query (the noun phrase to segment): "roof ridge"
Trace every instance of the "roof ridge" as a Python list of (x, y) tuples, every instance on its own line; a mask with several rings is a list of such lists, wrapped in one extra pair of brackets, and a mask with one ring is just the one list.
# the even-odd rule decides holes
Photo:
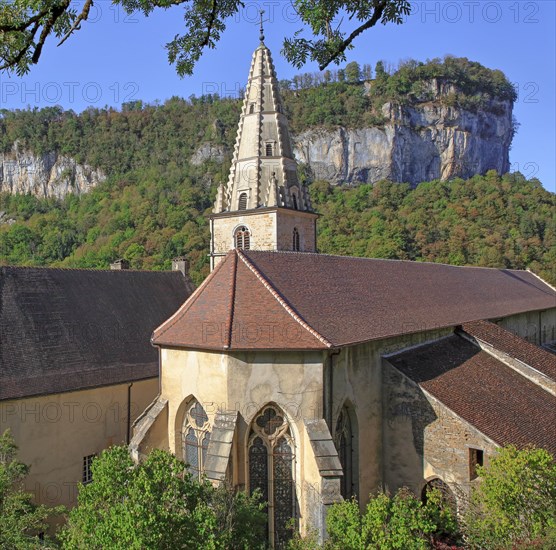
[[(189, 297), (172, 316), (167, 319), (160, 325), (154, 329), (151, 338), (151, 343), (155, 335), (158, 338), (168, 331), (173, 325), (181, 319), (194, 303), (201, 294), (205, 288), (212, 279), (219, 271), (226, 261), (226, 257), (223, 261), (219, 262), (215, 268), (205, 279), (201, 284)], [(162, 327), (166, 327), (158, 335), (156, 334), (159, 329), (162, 329)]]
[(285, 250), (263, 250), (251, 249), (249, 253), (259, 253), (283, 255), (296, 255), (325, 257), (347, 259), (361, 261), (377, 261), (395, 263), (402, 263), (420, 265), (434, 265), (458, 268), (468, 268), (503, 272), (507, 271), (525, 273), (531, 273), (548, 286), (552, 286), (529, 269), (519, 269), (500, 267), (492, 267), (472, 265), (458, 265), (441, 262), (423, 261), (404, 259), (380, 258), (373, 257), (355, 256), (314, 252), (291, 251)]
[(231, 281), (230, 298), (228, 312), (227, 342), (224, 348), (229, 349), (232, 342), (232, 338), (233, 324), (235, 312), (236, 280), (237, 282), (237, 255), (235, 252), (233, 255), (233, 271)]
[(248, 259), (241, 250), (237, 250), (237, 255), (249, 269), (285, 310), (295, 321), (316, 338), (328, 347), (330, 348), (334, 347), (333, 344), (312, 327), (294, 310), (274, 287), (266, 278)]

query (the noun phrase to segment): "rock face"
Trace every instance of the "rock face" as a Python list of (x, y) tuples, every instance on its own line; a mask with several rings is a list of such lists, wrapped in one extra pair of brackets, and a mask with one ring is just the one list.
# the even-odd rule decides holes
[(74, 159), (52, 152), (39, 155), (20, 149), (17, 142), (9, 153), (0, 153), (0, 192), (21, 193), (29, 193), (41, 197), (54, 197), (61, 198), (70, 193), (80, 194), (88, 191), (106, 179), (105, 175), (100, 170), (96, 170), (87, 165), (78, 165)]
[(386, 121), (383, 127), (352, 129), (339, 128), (331, 131), (321, 129), (309, 130), (294, 138), (296, 159), (308, 166), (314, 179), (320, 179), (339, 184), (373, 183), (381, 179), (413, 184), (434, 179), (448, 180), (457, 177), (467, 178), (493, 169), (503, 174), (509, 170), (509, 150), (513, 135), (512, 112), (512, 102), (493, 101), (485, 110), (473, 112), (456, 107), (450, 107), (434, 100), (406, 108), (388, 102), (381, 108)]

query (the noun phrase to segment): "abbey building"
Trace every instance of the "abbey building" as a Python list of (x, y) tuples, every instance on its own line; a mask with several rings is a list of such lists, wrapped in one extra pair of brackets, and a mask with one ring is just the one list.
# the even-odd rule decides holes
[(127, 443), (138, 461), (154, 448), (168, 449), (186, 462), (192, 474), (250, 492), (259, 489), (268, 505), (268, 540), (277, 549), (291, 536), (290, 521), (303, 533), (315, 529), (323, 539), (328, 506), (355, 495), (364, 506), (372, 492), (408, 486), (418, 495), (429, 485), (438, 486), (456, 507), (477, 478), (476, 464), (485, 464), (502, 444), (535, 445), (556, 454), (556, 290), (531, 272), (325, 255), (317, 253), (316, 220), (306, 188), (300, 183), (270, 52), (262, 42), (253, 55), (229, 179), (219, 190), (211, 220), (211, 274), (194, 290), (183, 259), (175, 259), (173, 273), (0, 267), (0, 432), (10, 427), (20, 451), (20, 459), (32, 467), (27, 487), (40, 503), (75, 505), (77, 482), (90, 483), (92, 458), (110, 445)]
[(211, 274), (178, 310), (154, 331), (152, 341), (160, 353), (160, 395), (135, 423), (131, 449), (137, 460), (156, 447), (170, 450), (188, 463), (193, 474), (251, 492), (258, 488), (268, 503), (268, 537), (273, 547), (281, 547), (292, 534), (287, 526), (292, 517), (301, 533), (316, 529), (324, 538), (327, 507), (354, 494), (364, 506), (371, 493), (407, 486), (419, 494), (429, 485), (438, 486), (455, 504), (475, 481), (477, 464), (485, 464), (501, 444), (538, 445), (556, 454), (556, 358), (549, 345), (556, 340), (556, 290), (531, 272), (322, 255), (317, 250), (314, 214), (305, 188), (299, 181), (270, 52), (262, 42), (253, 55), (228, 184), (220, 187), (211, 219)]

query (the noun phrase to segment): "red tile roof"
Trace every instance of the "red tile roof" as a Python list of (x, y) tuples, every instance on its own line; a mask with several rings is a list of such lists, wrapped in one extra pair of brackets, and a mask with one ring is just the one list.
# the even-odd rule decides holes
[(524, 271), (452, 266), (439, 264), (283, 252), (231, 251), (205, 282), (176, 315), (156, 330), (152, 341), (159, 345), (211, 349), (324, 349), (438, 328), (453, 326), (480, 319), (503, 317), (517, 313), (556, 307), (556, 292), (532, 274)]
[(477, 322), (465, 323), (462, 327), (463, 331), (474, 338), (484, 342), (492, 346), (497, 350), (530, 366), (556, 381), (556, 356), (550, 353), (544, 349), (528, 342), (522, 338), (494, 323), (486, 321), (475, 321)]
[(192, 283), (179, 272), (152, 272), (0, 267), (0, 400), (72, 391), (100, 386), (125, 383), (158, 376), (158, 363), (157, 350), (150, 345), (150, 337), (154, 328), (178, 309), (191, 293)]
[(270, 285), (241, 254), (232, 253), (227, 256), (176, 314), (155, 331), (152, 341), (158, 345), (181, 346), (208, 349), (321, 349), (327, 347), (327, 343), (321, 338), (296, 315)]
[(531, 445), (544, 448), (556, 456), (556, 397), (540, 387), (462, 337), (454, 335), (436, 342), (406, 351), (386, 358), (391, 364), (463, 419), (499, 445), (513, 444), (519, 447)]

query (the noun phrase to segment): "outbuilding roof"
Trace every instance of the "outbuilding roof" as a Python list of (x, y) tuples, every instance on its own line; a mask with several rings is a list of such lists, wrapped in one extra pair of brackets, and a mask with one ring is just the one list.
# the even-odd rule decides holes
[(388, 362), (463, 419), (499, 445), (513, 444), (520, 448), (530, 445), (544, 448), (556, 456), (556, 397), (460, 335), (454, 335), (435, 342), (405, 351), (387, 358)]
[(150, 345), (150, 337), (154, 328), (174, 313), (193, 291), (192, 283), (180, 272), (111, 271), (14, 267), (0, 267), (0, 400), (71, 391), (93, 387), (128, 382), (158, 376), (157, 350)]
[(523, 363), (532, 367), (553, 380), (556, 380), (556, 356), (548, 351), (527, 341), (508, 330), (494, 323), (486, 321), (478, 321), (463, 324), (462, 330), (467, 334), (478, 341), (486, 343), (506, 355)]
[(556, 291), (533, 274), (528, 271), (454, 266), (442, 264), (332, 256), (317, 254), (286, 252), (240, 251), (231, 251), (177, 313), (154, 331), (153, 342), (159, 345), (213, 350), (288, 349), (325, 349), (456, 325), (477, 320), (504, 317), (518, 313), (556, 307)]

